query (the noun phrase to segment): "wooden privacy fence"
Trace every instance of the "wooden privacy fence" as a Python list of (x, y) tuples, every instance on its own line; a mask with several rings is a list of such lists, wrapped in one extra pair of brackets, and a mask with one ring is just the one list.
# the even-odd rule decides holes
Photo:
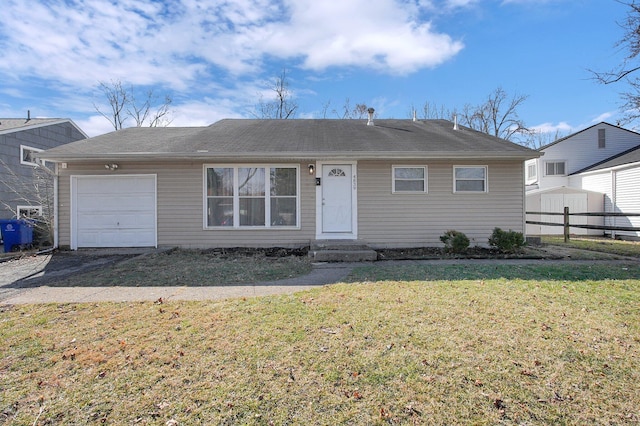
[(640, 217), (640, 213), (622, 213), (608, 212), (586, 213), (569, 213), (569, 207), (564, 207), (564, 212), (526, 212), (527, 215), (538, 215), (559, 216), (563, 216), (563, 223), (535, 221), (526, 221), (527, 224), (532, 224), (550, 226), (562, 226), (564, 229), (564, 241), (569, 242), (569, 231), (570, 227), (586, 229), (591, 229), (617, 231), (627, 231), (636, 232), (640, 231), (640, 227), (619, 226), (599, 225), (575, 224), (570, 224), (570, 216), (577, 216), (592, 217), (596, 216), (607, 217)]

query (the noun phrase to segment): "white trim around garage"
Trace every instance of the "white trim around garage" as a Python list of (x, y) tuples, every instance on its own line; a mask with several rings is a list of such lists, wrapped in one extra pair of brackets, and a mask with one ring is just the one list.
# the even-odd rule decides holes
[(70, 211), (71, 249), (75, 250), (84, 247), (157, 247), (157, 174), (123, 174), (119, 175), (70, 175), (70, 186), (71, 194)]

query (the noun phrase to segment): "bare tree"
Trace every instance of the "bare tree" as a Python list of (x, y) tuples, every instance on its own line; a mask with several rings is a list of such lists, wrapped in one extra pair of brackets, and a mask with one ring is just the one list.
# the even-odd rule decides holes
[(152, 89), (144, 93), (141, 103), (136, 97), (136, 91), (131, 84), (127, 90), (119, 79), (109, 83), (103, 82), (99, 82), (99, 88), (106, 97), (111, 109), (109, 113), (103, 112), (94, 102), (94, 109), (109, 121), (116, 131), (124, 128), (124, 124), (127, 119), (132, 118), (135, 122), (135, 127), (141, 127), (147, 125), (150, 127), (160, 127), (169, 125), (171, 123), (170, 114), (170, 107), (172, 100), (171, 95), (165, 95), (163, 102), (159, 102), (159, 99)]
[(368, 113), (368, 107), (363, 103), (358, 103), (353, 107), (351, 107), (349, 98), (346, 98), (341, 110), (339, 112), (336, 108), (332, 111), (334, 115), (341, 119), (361, 119), (367, 117)]
[(283, 69), (281, 74), (271, 83), (269, 89), (273, 91), (275, 96), (271, 101), (265, 101), (262, 95), (256, 108), (257, 112), (253, 114), (262, 119), (285, 119), (294, 118), (298, 105), (293, 98), (291, 90), (289, 88), (289, 84), (286, 73), (286, 69)]
[(607, 71), (601, 71), (589, 70), (597, 82), (607, 85), (617, 83), (627, 85), (628, 89), (620, 94), (624, 102), (620, 108), (623, 113), (623, 119), (617, 124), (627, 124), (636, 121), (640, 118), (640, 80), (637, 73), (640, 68), (640, 4), (635, 0), (628, 2), (618, 0), (618, 3), (628, 6), (627, 14), (624, 21), (617, 23), (624, 31), (624, 35), (614, 46), (620, 50), (626, 52), (622, 63)]
[[(629, 79), (636, 71), (640, 70), (640, 66), (637, 62), (640, 51), (640, 5), (635, 0), (628, 2), (617, 0), (620, 3), (630, 8), (624, 21), (618, 24), (625, 32), (623, 37), (614, 45), (627, 53), (623, 62), (614, 68), (608, 71), (601, 72), (590, 70), (596, 80), (604, 84), (610, 84)], [(633, 78), (637, 81), (637, 76)]]
[(471, 128), (506, 140), (513, 141), (519, 137), (525, 137), (529, 135), (531, 131), (520, 118), (517, 110), (526, 100), (529, 96), (516, 94), (510, 97), (505, 90), (498, 86), (488, 97), (484, 103), (476, 107), (466, 105), (459, 116), (460, 124), (464, 125)]
[(1, 204), (13, 213), (16, 218), (21, 218), (21, 213), (17, 209), (17, 204), (22, 204), (28, 206), (38, 206), (43, 209), (36, 214), (28, 215), (34, 224), (34, 244), (51, 245), (53, 236), (54, 192), (54, 178), (55, 172), (42, 163), (32, 168), (30, 174), (18, 174), (0, 158), (0, 166), (4, 168), (5, 172), (0, 178), (0, 185), (4, 186), (12, 196), (10, 200), (0, 200)]
[[(426, 101), (422, 108), (422, 117), (425, 119), (441, 119), (452, 120), (454, 113), (443, 105), (439, 105)], [(414, 110), (412, 107), (412, 115)]]
[(569, 133), (557, 131), (553, 132), (544, 132), (540, 130), (531, 130), (531, 131), (526, 139), (522, 141), (522, 145), (524, 145), (532, 149), (538, 149), (549, 144), (569, 135)]

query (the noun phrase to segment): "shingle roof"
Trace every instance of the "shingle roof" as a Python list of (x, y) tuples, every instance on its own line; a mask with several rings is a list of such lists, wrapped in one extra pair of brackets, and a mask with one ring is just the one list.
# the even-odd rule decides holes
[(538, 152), (498, 138), (462, 127), (458, 130), (453, 130), (453, 123), (445, 120), (430, 120), (414, 122), (410, 120), (375, 120), (375, 126), (366, 126), (366, 120), (265, 120), (225, 119), (206, 127), (177, 128), (130, 128), (58, 147), (47, 151), (41, 157), (52, 160), (128, 159), (143, 160), (186, 158), (219, 159), (297, 159), (320, 158), (326, 159), (341, 158), (361, 159), (392, 158), (509, 158), (526, 159), (541, 156)]
[(25, 130), (31, 128), (46, 126), (67, 122), (71, 123), (75, 127), (84, 135), (87, 135), (74, 123), (70, 119), (56, 118), (0, 118), (0, 134), (5, 134)]
[(628, 164), (640, 162), (640, 145), (635, 147), (621, 153), (608, 158), (600, 162), (577, 171), (571, 174), (572, 175), (611, 168), (621, 166)]

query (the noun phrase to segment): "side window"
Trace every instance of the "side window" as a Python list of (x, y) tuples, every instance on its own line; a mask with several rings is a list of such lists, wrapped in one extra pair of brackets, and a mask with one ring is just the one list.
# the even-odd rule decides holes
[(606, 140), (605, 131), (606, 129), (602, 128), (604, 129), (598, 129), (598, 147), (599, 149), (603, 149), (606, 148)]
[(454, 192), (488, 192), (487, 177), (487, 166), (454, 166)]
[(17, 211), (19, 219), (20, 218), (36, 218), (42, 216), (42, 206), (17, 206)]
[(428, 193), (427, 166), (393, 166), (392, 169), (393, 173), (392, 178), (392, 193)]
[(44, 151), (41, 149), (35, 148), (22, 145), (20, 147), (20, 163), (24, 165), (34, 166), (38, 166), (35, 156), (35, 154)]
[(533, 164), (529, 164), (527, 167), (527, 180), (532, 180), (536, 179), (537, 175), (537, 168), (535, 163)]
[(565, 161), (550, 161), (545, 163), (545, 174), (548, 176), (561, 176), (566, 174), (565, 169), (566, 169), (565, 165)]

